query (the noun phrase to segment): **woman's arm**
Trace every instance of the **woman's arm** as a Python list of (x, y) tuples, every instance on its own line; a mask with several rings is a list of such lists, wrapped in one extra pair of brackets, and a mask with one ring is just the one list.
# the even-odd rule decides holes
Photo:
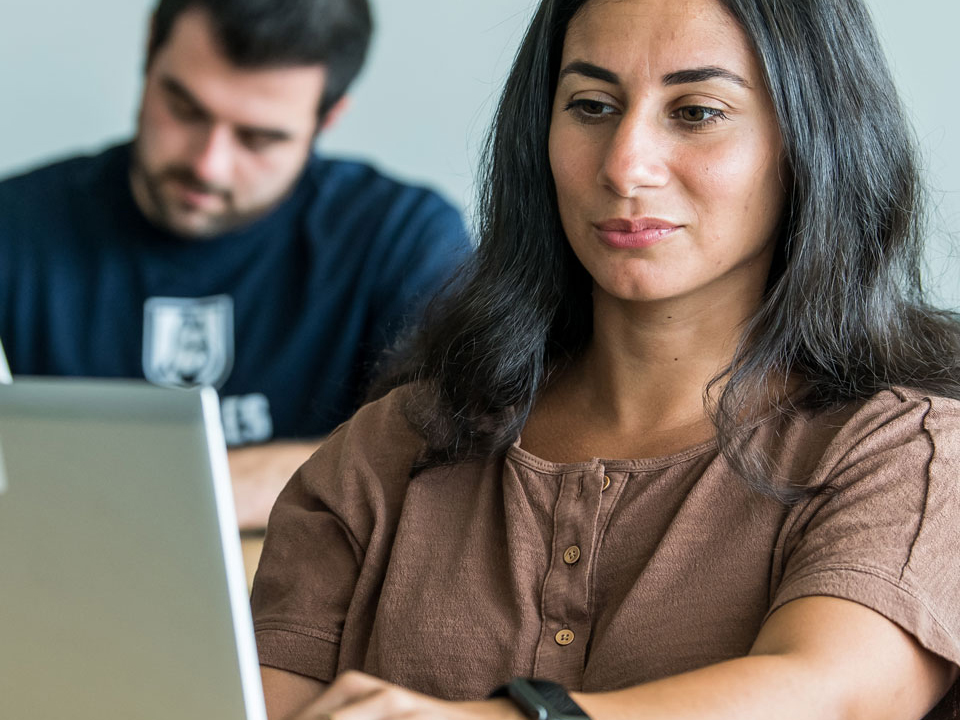
[[(853, 602), (827, 597), (809, 597), (790, 602), (772, 616), (762, 629), (749, 656), (628, 689), (604, 693), (572, 693), (573, 699), (596, 720), (770, 720), (903, 720), (922, 717), (945, 694), (957, 676), (957, 667), (921, 648), (912, 637), (878, 613)], [(514, 720), (521, 715), (505, 700), (459, 703), (436, 700), (357, 673), (347, 674), (338, 679), (324, 695), (297, 716), (297, 720), (321, 719), (346, 720), (428, 719), (435, 720)]]
[(264, 666), (261, 666), (261, 675), (266, 705), (268, 720), (285, 720), (293, 716), (327, 688), (327, 684), (298, 674)]
[(712, 720), (767, 720), (774, 717), (780, 720), (874, 720), (920, 718), (945, 694), (956, 677), (956, 667), (925, 650), (895, 624), (870, 609), (849, 601), (826, 597), (809, 597), (790, 602), (770, 617), (761, 630), (749, 656), (625, 690), (610, 693), (574, 695), (574, 699), (594, 718), (605, 720), (624, 718), (656, 718)]

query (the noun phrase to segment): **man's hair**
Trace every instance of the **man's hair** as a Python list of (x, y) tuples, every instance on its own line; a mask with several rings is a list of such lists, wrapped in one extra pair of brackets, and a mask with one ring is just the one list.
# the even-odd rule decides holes
[(147, 58), (148, 65), (167, 40), (178, 17), (187, 10), (202, 10), (211, 19), (216, 38), (227, 59), (237, 67), (255, 69), (323, 65), (326, 70), (326, 83), (319, 111), (321, 118), (343, 95), (363, 65), (372, 32), (372, 18), (367, 0), (160, 0), (154, 13)]
[[(801, 381), (789, 401), (812, 410), (868, 397), (895, 384), (960, 398), (960, 328), (954, 315), (927, 305), (919, 282), (923, 248), (922, 195), (914, 142), (869, 16), (861, 0), (721, 0), (754, 44), (777, 115), (787, 163), (787, 200), (765, 296), (730, 365), (714, 382), (725, 381), (714, 415), (720, 448), (727, 460), (754, 488), (788, 499), (797, 495), (770, 476), (765, 457), (747, 452), (741, 440), (752, 426), (785, 409), (767, 405), (788, 378)], [(508, 77), (486, 149), (479, 207), (478, 248), (474, 265), (455, 292), (435, 303), (409, 348), (386, 373), (376, 392), (409, 379), (422, 379), (427, 390), (408, 411), (430, 445), (420, 468), (496, 456), (516, 440), (549, 373), (578, 355), (592, 337), (592, 280), (572, 251), (562, 228), (548, 153), (551, 111), (566, 30), (587, 0), (542, 0)]]

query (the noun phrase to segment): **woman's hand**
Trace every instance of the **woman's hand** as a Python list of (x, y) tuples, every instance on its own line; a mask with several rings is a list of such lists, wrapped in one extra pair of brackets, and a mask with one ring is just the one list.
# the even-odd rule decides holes
[(294, 720), (387, 720), (401, 718), (408, 720), (523, 720), (523, 716), (509, 700), (503, 699), (463, 702), (444, 701), (411, 691), (359, 672), (345, 672), (316, 700), (295, 716)]

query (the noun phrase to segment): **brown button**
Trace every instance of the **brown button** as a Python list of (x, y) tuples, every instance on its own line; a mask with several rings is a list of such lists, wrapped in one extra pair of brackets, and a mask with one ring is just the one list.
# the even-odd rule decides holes
[(568, 629), (565, 629), (558, 632), (555, 637), (556, 643), (564, 647), (570, 644), (575, 640), (575, 635), (573, 631)]
[(609, 487), (611, 483), (611, 479), (608, 475), (604, 475), (603, 482), (601, 490), (601, 492), (606, 491)]
[(573, 565), (577, 563), (581, 556), (581, 551), (579, 547), (574, 545), (566, 549), (563, 555), (564, 562), (569, 565)]

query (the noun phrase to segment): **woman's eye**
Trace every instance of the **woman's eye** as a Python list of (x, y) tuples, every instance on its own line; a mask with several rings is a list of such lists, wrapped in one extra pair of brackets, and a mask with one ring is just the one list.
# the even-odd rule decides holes
[(713, 108), (698, 106), (689, 106), (681, 108), (677, 112), (677, 116), (683, 121), (692, 125), (703, 125), (726, 118), (726, 115), (720, 110)]
[(564, 109), (571, 112), (582, 122), (597, 122), (603, 120), (606, 116), (615, 112), (615, 108), (601, 101), (588, 99), (580, 99), (569, 102)]
[(607, 106), (600, 102), (592, 100), (585, 100), (581, 101), (578, 101), (578, 105), (583, 112), (590, 115), (596, 115), (598, 116), (604, 114), (604, 111)]

